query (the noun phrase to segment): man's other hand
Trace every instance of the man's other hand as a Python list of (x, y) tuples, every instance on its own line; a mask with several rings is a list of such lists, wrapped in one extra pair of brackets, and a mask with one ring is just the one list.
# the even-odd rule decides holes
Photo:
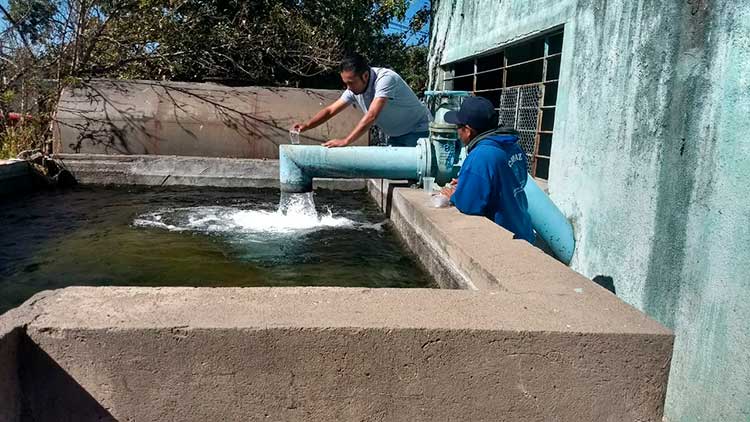
[(302, 123), (295, 123), (292, 127), (291, 129), (298, 132), (302, 132), (306, 130), (308, 128), (306, 124)]
[(347, 141), (343, 139), (333, 139), (321, 144), (325, 147), (331, 148), (338, 147), (344, 147), (348, 145)]

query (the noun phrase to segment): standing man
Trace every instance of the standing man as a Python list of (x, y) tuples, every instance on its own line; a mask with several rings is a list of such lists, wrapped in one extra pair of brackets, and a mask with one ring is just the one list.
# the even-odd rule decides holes
[(370, 67), (365, 59), (360, 55), (355, 53), (345, 58), (341, 64), (340, 75), (347, 89), (337, 101), (321, 110), (308, 122), (294, 124), (293, 129), (302, 132), (317, 127), (335, 116), (351, 104), (363, 111), (364, 115), (350, 134), (345, 139), (332, 139), (322, 145), (328, 147), (340, 147), (347, 146), (366, 133), (374, 123), (388, 136), (388, 145), (415, 147), (418, 139), (428, 137), (429, 124), (432, 119), (430, 112), (398, 74), (392, 70), (385, 68)]
[(528, 210), (528, 204), (524, 189), (527, 181), (528, 174), (526, 154), (518, 144), (518, 132), (512, 129), (497, 128), (498, 116), (490, 100), (480, 97), (467, 97), (458, 111), (446, 112), (445, 121), (458, 125), (458, 136), (466, 146), (468, 155), (462, 166), (457, 183), (443, 189), (442, 194), (448, 196), (457, 209), (465, 214), (483, 216), (514, 233), (514, 238), (523, 239), (533, 244), (535, 239)]

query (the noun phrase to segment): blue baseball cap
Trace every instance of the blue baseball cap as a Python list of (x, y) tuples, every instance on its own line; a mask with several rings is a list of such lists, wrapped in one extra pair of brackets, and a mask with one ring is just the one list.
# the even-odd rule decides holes
[(498, 127), (498, 116), (492, 103), (485, 98), (473, 96), (465, 98), (459, 110), (447, 112), (444, 117), (445, 121), (452, 124), (461, 125), (468, 125), (480, 133)]

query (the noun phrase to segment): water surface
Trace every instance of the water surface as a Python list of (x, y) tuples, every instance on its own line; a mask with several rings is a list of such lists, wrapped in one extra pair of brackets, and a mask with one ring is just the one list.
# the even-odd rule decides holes
[(214, 188), (109, 188), (78, 187), (68, 190), (36, 193), (0, 202), (0, 313), (10, 309), (39, 291), (75, 285), (188, 286), (350, 286), (373, 287), (432, 287), (432, 281), (403, 247), (382, 214), (364, 193), (321, 192), (315, 194), (316, 214), (305, 207), (307, 198), (296, 198), (283, 213), (278, 211), (279, 193), (274, 190), (218, 190)]

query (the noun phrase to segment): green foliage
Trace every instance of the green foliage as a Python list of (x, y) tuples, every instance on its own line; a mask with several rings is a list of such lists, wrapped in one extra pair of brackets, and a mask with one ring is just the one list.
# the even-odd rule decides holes
[(12, 89), (8, 89), (0, 93), (0, 107), (6, 108), (7, 107), (12, 103), (15, 97), (15, 91)]
[(0, 125), (0, 159), (15, 158), (21, 151), (36, 149), (41, 149), (45, 133), (44, 127), (39, 123), (31, 121), (23, 122), (8, 126)]
[[(94, 0), (86, 3), (81, 0), (11, 0), (8, 19), (22, 38), (34, 42), (39, 61), (47, 63), (45, 77), (54, 78), (59, 76), (161, 79), (194, 81), (213, 78), (244, 81), (249, 84), (280, 85), (315, 85), (330, 79), (344, 51), (359, 51), (377, 63), (394, 66), (415, 62), (402, 56), (412, 56), (403, 36), (384, 33), (390, 22), (403, 19), (411, 0), (183, 0)], [(415, 27), (424, 25), (424, 14), (421, 10), (411, 24)]]
[(393, 64), (394, 68), (399, 70), (402, 77), (412, 88), (417, 93), (423, 92), (427, 89), (428, 79), (427, 69), (428, 47), (423, 45), (407, 46), (402, 56), (402, 60)]
[(44, 37), (48, 35), (52, 25), (52, 20), (56, 12), (56, 3), (46, 0), (9, 0), (9, 13), (10, 17), (19, 28), (19, 32), (23, 34), (30, 43), (37, 43)]
[[(375, 65), (395, 68), (416, 91), (423, 90), (426, 83), (426, 46), (407, 45), (407, 35), (417, 34), (429, 19), (429, 8), (420, 10), (410, 24), (411, 34), (385, 33), (390, 22), (403, 20), (412, 0), (50, 0), (8, 0), (7, 9), (0, 4), (0, 29), (0, 73), (0, 112), (14, 111), (49, 116), (63, 86), (76, 84), (88, 78), (110, 78), (197, 81), (214, 80), (233, 81), (245, 85), (257, 85), (341, 88), (338, 65), (345, 51), (360, 51)], [(13, 145), (25, 145), (22, 134), (14, 132), (11, 136)], [(25, 100), (41, 92), (52, 92), (41, 96), (34, 105)]]

